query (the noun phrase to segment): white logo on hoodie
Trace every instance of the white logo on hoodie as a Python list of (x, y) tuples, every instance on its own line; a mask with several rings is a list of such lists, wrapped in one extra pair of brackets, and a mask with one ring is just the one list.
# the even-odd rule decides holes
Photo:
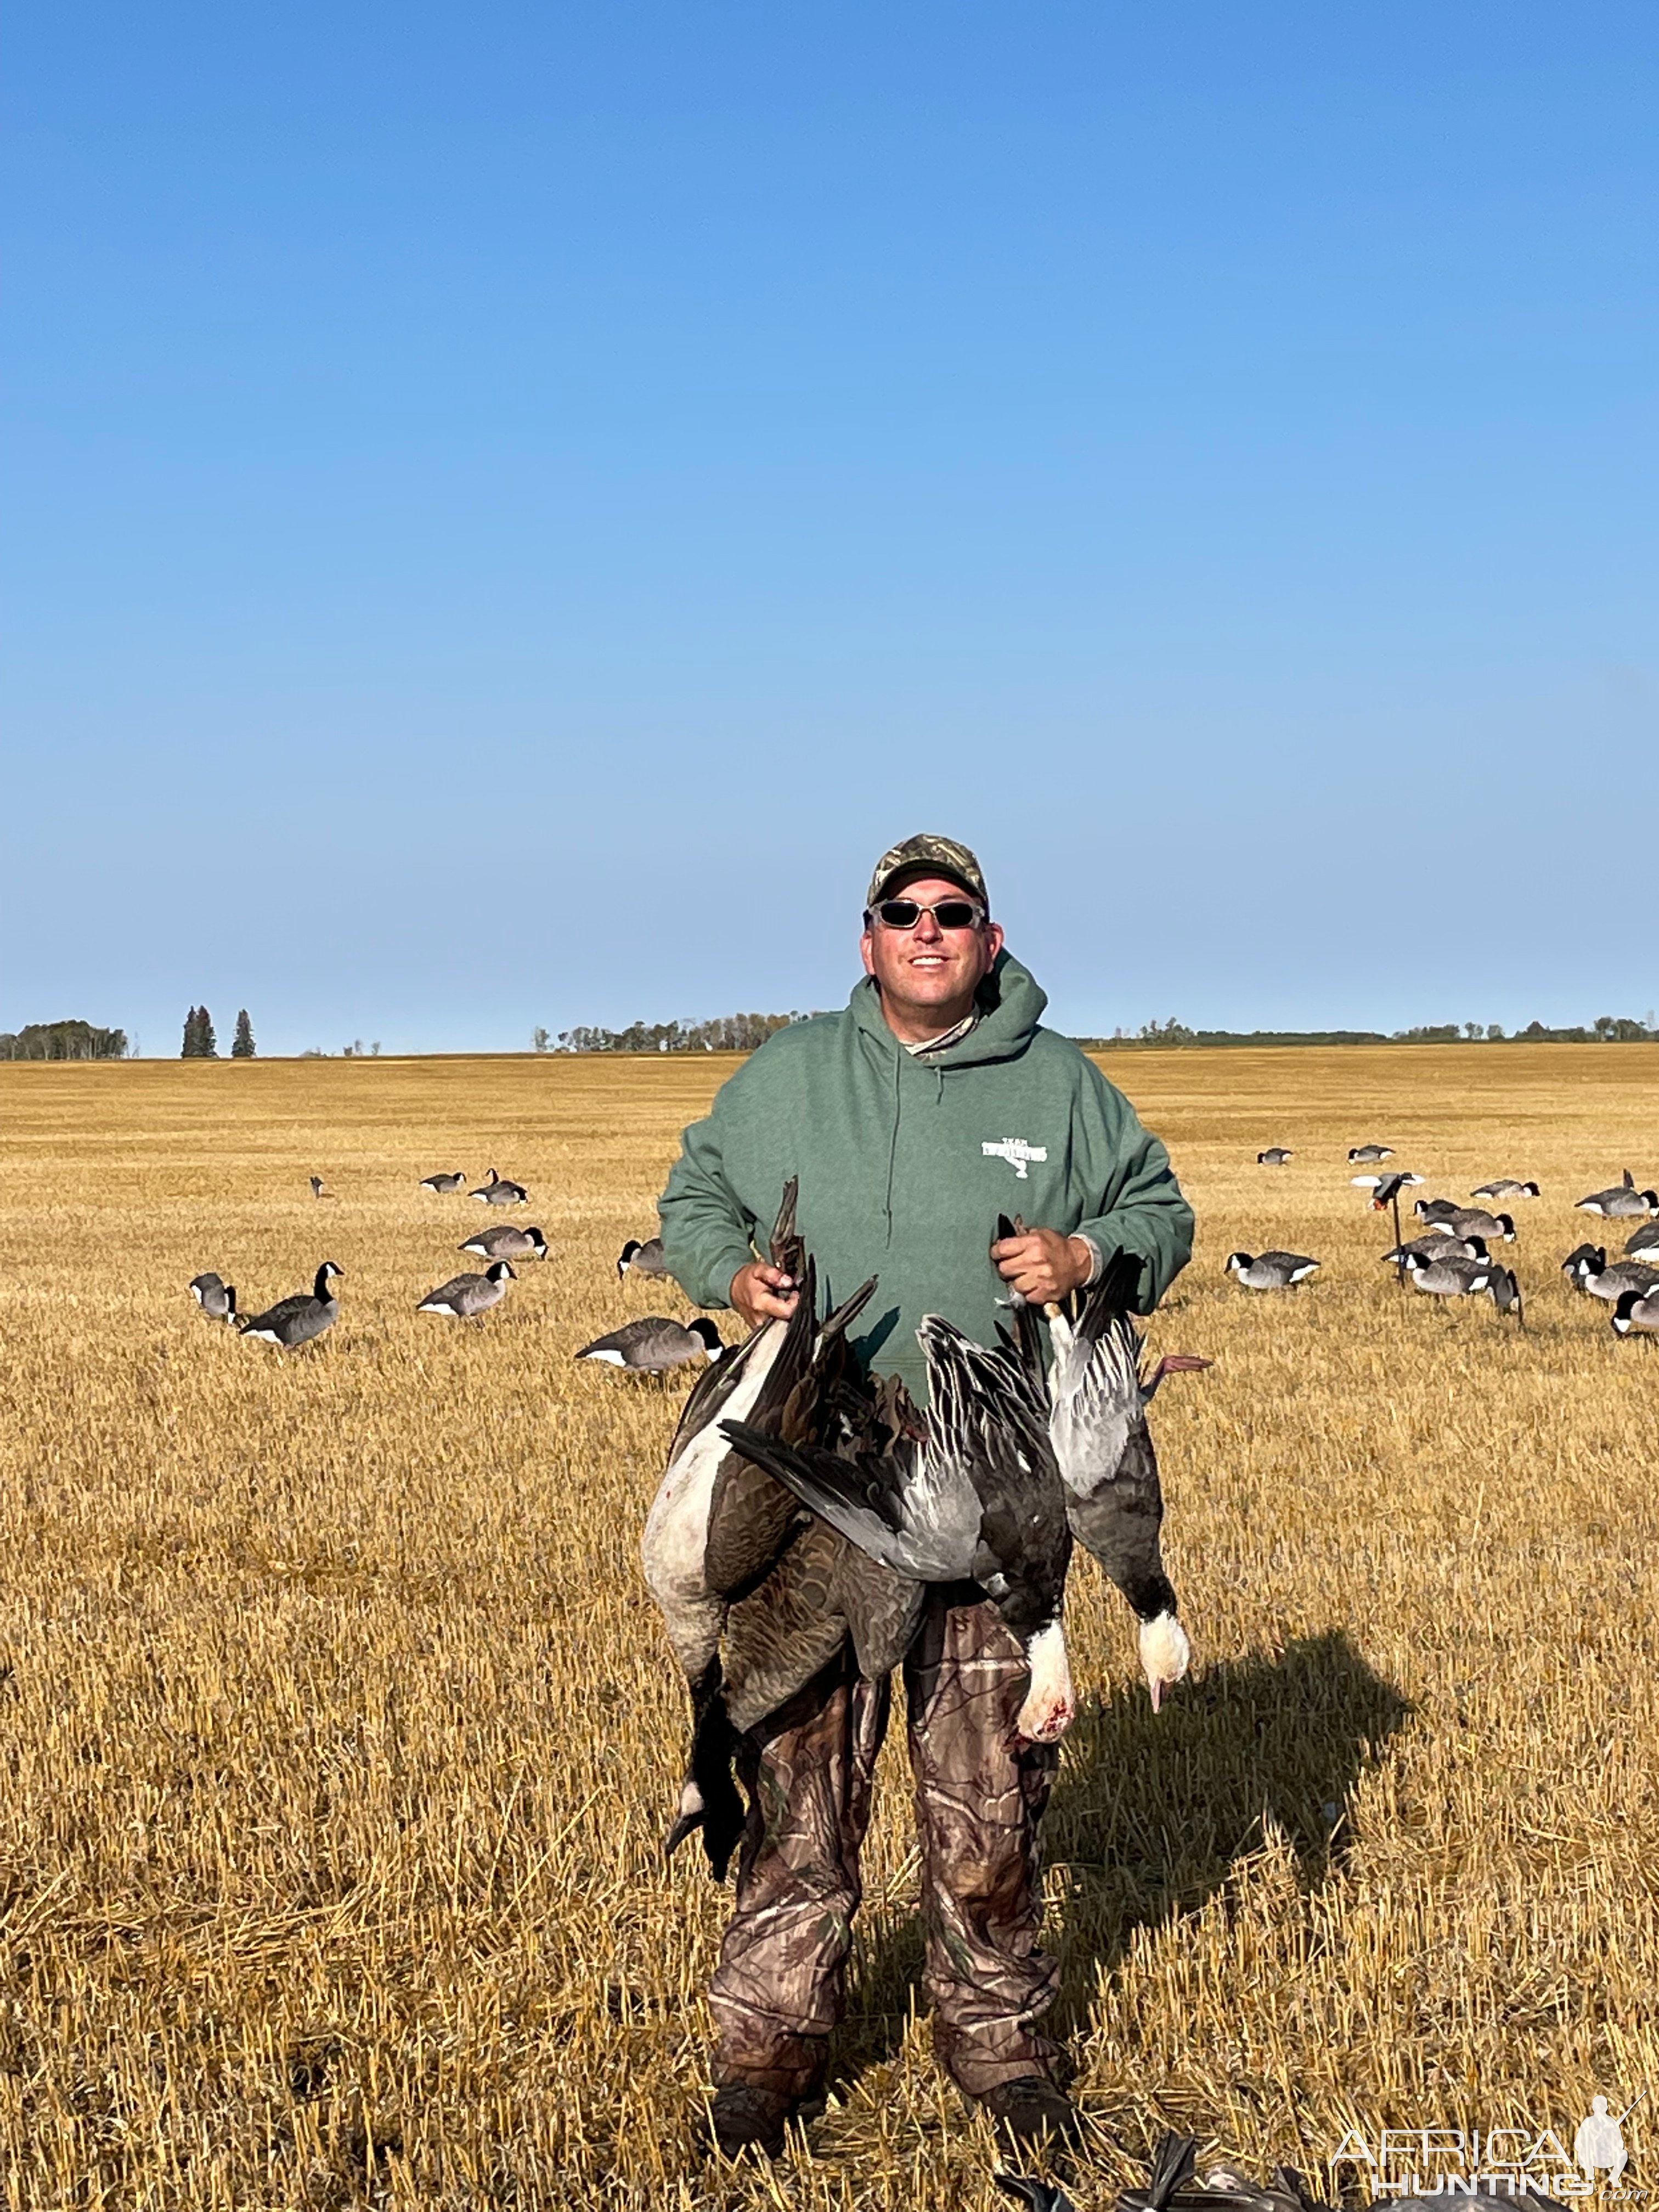
[(1023, 1139), (1008, 1137), (997, 1140), (983, 1140), (981, 1146), (982, 1156), (1002, 1158), (1013, 1167), (1017, 1178), (1027, 1179), (1028, 1163), (1046, 1164), (1048, 1157), (1046, 1146), (1033, 1146)]

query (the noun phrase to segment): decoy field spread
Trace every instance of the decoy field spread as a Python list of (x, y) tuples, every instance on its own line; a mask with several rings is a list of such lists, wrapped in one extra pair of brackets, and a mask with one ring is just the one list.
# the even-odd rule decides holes
[[(990, 2208), (994, 2148), (934, 2069), (911, 2008), (916, 1876), (901, 1729), (885, 1753), (835, 2103), (802, 2156), (768, 2175), (711, 2167), (698, 2145), (708, 2030), (700, 2003), (728, 1901), (694, 1850), (662, 1859), (686, 1753), (686, 1687), (641, 1575), (640, 1538), (696, 1360), (661, 1376), (576, 1355), (641, 1321), (695, 1318), (673, 1283), (618, 1256), (655, 1233), (654, 1201), (678, 1141), (733, 1063), (707, 1056), (0, 1066), (0, 2169), (20, 2204), (215, 2206)], [(1659, 1586), (1653, 1440), (1659, 1401), (1659, 1047), (1497, 1046), (1109, 1054), (1102, 1063), (1168, 1141), (1200, 1222), (1195, 1258), (1148, 1329), (1147, 1353), (1212, 1360), (1163, 1388), (1152, 1411), (1190, 1669), (1152, 1713), (1129, 1610), (1079, 1552), (1065, 1626), (1078, 1704), (1046, 1832), (1048, 1922), (1091, 2146), (1066, 2185), (1080, 2212), (1109, 2203), (1165, 2128), (1194, 2131), (1248, 2170), (1322, 2166), (1350, 2126), (1573, 2127), (1599, 2091), (1659, 2081)], [(240, 1334), (239, 1320), (311, 1299), (333, 1311), (295, 1346)], [(1405, 1264), (1360, 1173), (1402, 1174), (1401, 1237), (1445, 1240)], [(1248, 1284), (1228, 1255), (1317, 1261), (1295, 1282)], [(1519, 1304), (1475, 1286), (1493, 1267), (1514, 1273)], [(508, 1261), (484, 1304), (454, 1288)]]

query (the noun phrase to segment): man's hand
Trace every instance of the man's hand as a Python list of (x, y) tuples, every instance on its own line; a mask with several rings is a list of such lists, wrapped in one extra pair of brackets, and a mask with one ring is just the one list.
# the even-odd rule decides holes
[(1050, 1230), (1027, 1231), (993, 1243), (989, 1255), (1002, 1278), (1030, 1303), (1041, 1305), (1060, 1303), (1075, 1288), (1087, 1283), (1094, 1262), (1091, 1248), (1082, 1238), (1064, 1237)]
[(753, 1261), (741, 1267), (732, 1278), (728, 1296), (730, 1304), (751, 1330), (766, 1319), (775, 1317), (787, 1319), (794, 1312), (800, 1294), (789, 1274), (772, 1264)]

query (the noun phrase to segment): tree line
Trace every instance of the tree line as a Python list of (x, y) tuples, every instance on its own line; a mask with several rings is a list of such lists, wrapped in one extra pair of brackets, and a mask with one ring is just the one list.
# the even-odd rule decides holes
[[(207, 1006), (191, 1006), (185, 1020), (181, 1059), (215, 1059), (219, 1057), (216, 1034)], [(240, 1059), (250, 1059), (256, 1056), (256, 1047), (248, 1012), (245, 1008), (238, 1012), (229, 1056)]]
[(736, 1013), (696, 1023), (678, 1021), (655, 1024), (636, 1022), (622, 1031), (583, 1025), (559, 1033), (556, 1042), (544, 1028), (535, 1031), (532, 1042), (537, 1051), (556, 1050), (562, 1053), (752, 1052), (779, 1030), (810, 1017), (799, 1012), (784, 1014)]
[(82, 1020), (65, 1020), (50, 1023), (27, 1024), (16, 1033), (0, 1032), (0, 1060), (119, 1060), (129, 1055), (130, 1047), (126, 1033), (119, 1028), (102, 1028)]
[(1547, 1027), (1536, 1020), (1510, 1035), (1501, 1024), (1474, 1023), (1418, 1025), (1389, 1033), (1360, 1030), (1235, 1031), (1192, 1029), (1174, 1019), (1150, 1022), (1132, 1036), (1120, 1029), (1112, 1037), (1079, 1038), (1077, 1042), (1090, 1050), (1158, 1047), (1269, 1047), (1402, 1042), (1428, 1044), (1468, 1042), (1628, 1042), (1659, 1041), (1651, 1013), (1644, 1022), (1628, 1017), (1601, 1016), (1589, 1026)]

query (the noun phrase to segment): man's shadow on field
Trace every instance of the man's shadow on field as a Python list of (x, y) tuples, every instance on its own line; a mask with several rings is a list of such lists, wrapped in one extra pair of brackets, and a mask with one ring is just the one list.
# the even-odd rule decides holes
[[(1289, 1642), (1280, 1651), (1215, 1664), (1176, 1688), (1156, 1717), (1143, 1685), (1081, 1701), (1042, 1832), (1043, 1863), (1054, 1870), (1041, 1943), (1061, 1964), (1060, 1995), (1042, 2025), (1054, 2037), (1069, 2036), (1086, 2017), (1102, 1978), (1123, 1960), (1137, 1932), (1196, 1913), (1225, 1883), (1236, 1862), (1262, 1848), (1268, 1820), (1287, 1837), (1303, 1890), (1319, 1887), (1352, 1847), (1352, 1802), (1363, 1772), (1376, 1764), (1413, 1709), (1397, 1687), (1376, 1674), (1340, 1628)], [(847, 2020), (837, 2038), (833, 2075), (843, 2082), (896, 2053), (919, 1992), (923, 1942), (918, 1914), (908, 1908), (872, 1917), (861, 1931)]]

